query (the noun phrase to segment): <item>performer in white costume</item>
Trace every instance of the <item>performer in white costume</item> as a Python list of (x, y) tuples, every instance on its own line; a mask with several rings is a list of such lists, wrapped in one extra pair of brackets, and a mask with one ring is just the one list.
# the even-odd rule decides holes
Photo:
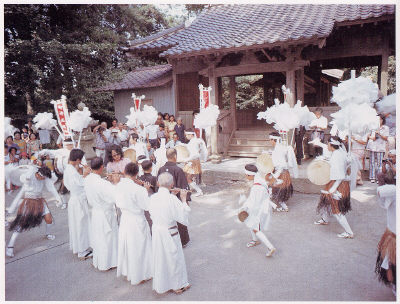
[(130, 149), (134, 149), (136, 153), (136, 158), (137, 158), (142, 155), (147, 157), (146, 154), (146, 145), (141, 141), (139, 141), (139, 138), (137, 134), (135, 133), (134, 132), (131, 136), (131, 138), (129, 141), (129, 147)]
[(287, 146), (281, 143), (281, 139), (278, 132), (271, 132), (269, 137), (274, 148), (272, 155), (272, 159), (274, 167), (274, 172), (268, 177), (272, 177), (277, 180), (271, 185), (272, 189), (272, 194), (271, 199), (277, 206), (281, 205), (275, 210), (288, 212), (289, 211), (288, 207), (286, 203), (290, 198), (293, 194), (293, 188), (289, 171), (290, 168), (293, 173), (294, 177), (297, 177), (298, 171), (296, 157), (293, 150), (292, 146)]
[(331, 137), (328, 145), (328, 149), (333, 152), (329, 162), (330, 164), (330, 182), (325, 186), (325, 190), (321, 190), (321, 195), (317, 210), (321, 215), (321, 219), (315, 222), (316, 225), (327, 225), (329, 220), (328, 218), (331, 214), (336, 218), (340, 225), (344, 228), (345, 232), (336, 235), (341, 238), (353, 238), (354, 236), (353, 232), (350, 227), (345, 216), (346, 213), (351, 210), (350, 193), (350, 186), (348, 178), (346, 175), (347, 167), (348, 169), (347, 155), (346, 151), (339, 137)]
[(91, 209), (91, 218), (90, 239), (93, 252), (93, 266), (100, 270), (107, 270), (117, 266), (118, 234), (118, 229), (117, 216), (115, 206), (115, 186), (108, 181), (101, 178), (101, 174), (104, 168), (103, 161), (99, 156), (91, 160), (91, 166), (92, 172), (84, 179), (84, 188), (87, 196), (88, 204)]
[(263, 230), (267, 230), (270, 222), (273, 202), (270, 199), (270, 195), (267, 182), (264, 177), (259, 174), (256, 166), (249, 164), (245, 166), (245, 173), (248, 180), (252, 182), (252, 184), (249, 197), (245, 201), (243, 206), (241, 209), (246, 211), (248, 215), (244, 222), (251, 232), (252, 240), (247, 245), (248, 248), (256, 246), (260, 244), (260, 241), (267, 247), (268, 251), (265, 256), (270, 257), (276, 250), (275, 248), (262, 231)]
[(169, 192), (173, 186), (173, 177), (169, 172), (163, 172), (158, 178), (158, 182), (159, 188), (158, 192), (151, 196), (149, 209), (151, 217), (153, 221), (152, 230), (152, 248), (153, 252), (152, 259), (154, 269), (153, 274), (153, 289), (158, 293), (163, 293), (172, 289), (175, 293), (180, 294), (190, 287), (187, 276), (186, 265), (180, 238), (177, 226), (177, 221), (188, 226), (188, 216), (190, 209), (186, 202), (187, 190), (180, 190), (180, 195), (181, 201), (174, 195)]
[(204, 142), (201, 138), (197, 138), (194, 131), (192, 129), (188, 129), (185, 133), (186, 137), (189, 141), (187, 145), (190, 155), (185, 161), (186, 163), (183, 170), (187, 176), (187, 178), (190, 188), (194, 189), (197, 193), (192, 194), (193, 197), (203, 195), (201, 188), (197, 185), (194, 176), (199, 176), (202, 172), (200, 160), (207, 160), (207, 150), (206, 146)]
[(387, 227), (378, 244), (378, 254), (375, 271), (380, 281), (386, 285), (391, 286), (394, 293), (396, 296), (396, 185), (391, 183), (395, 182), (392, 179), (386, 178), (386, 184), (377, 188), (377, 192), (378, 202), (381, 207), (387, 210)]
[(116, 187), (116, 205), (121, 211), (121, 216), (119, 229), (118, 248), (118, 254), (117, 277), (122, 275), (127, 277), (131, 284), (135, 285), (152, 278), (152, 253), (150, 229), (145, 216), (144, 211), (148, 211), (149, 199), (147, 189), (135, 183), (139, 169), (137, 164), (133, 163), (126, 164), (124, 173), (125, 177), (120, 180)]
[(70, 198), (68, 204), (68, 219), (70, 250), (72, 250), (74, 254), (78, 254), (78, 258), (83, 260), (92, 257), (92, 251), (89, 250), (90, 244), (90, 239), (89, 230), (90, 224), (88, 204), (84, 187), (84, 178), (90, 173), (90, 169), (88, 167), (80, 168), (81, 161), (84, 155), (83, 151), (79, 149), (73, 149), (70, 154), (69, 159), (69, 163), (66, 167), (64, 173), (64, 184), (70, 191)]
[(45, 180), (51, 178), (51, 172), (49, 168), (45, 167), (38, 168), (33, 166), (31, 170), (21, 176), (21, 181), (24, 185), (21, 190), (21, 196), (23, 200), (19, 206), (17, 216), (14, 221), (10, 225), (9, 230), (14, 231), (6, 248), (6, 254), (9, 258), (14, 256), (14, 244), (20, 233), (35, 227), (40, 226), (44, 217), (46, 224), (46, 238), (49, 240), (54, 240), (55, 236), (50, 233), (50, 227), (52, 226), (53, 222), (52, 216), (43, 197), (43, 190), (45, 186)]

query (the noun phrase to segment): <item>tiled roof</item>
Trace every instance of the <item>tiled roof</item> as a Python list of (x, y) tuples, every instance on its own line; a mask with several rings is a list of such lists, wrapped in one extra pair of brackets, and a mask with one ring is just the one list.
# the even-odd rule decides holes
[(244, 4), (242, 5), (223, 5), (213, 6), (202, 13), (193, 21), (191, 25), (178, 31), (173, 32), (155, 40), (151, 40), (130, 49), (139, 52), (149, 50), (165, 50), (160, 56), (176, 56), (199, 52), (232, 48), (279, 43), (301, 40), (309, 40), (319, 38), (324, 38), (330, 35), (335, 25), (348, 21), (362, 20), (381, 17), (385, 15), (395, 15), (395, 5), (350, 5), (346, 4), (332, 5), (314, 5), (308, 4), (304, 5), (270, 4)]
[(168, 64), (164, 65), (160, 65), (149, 67), (137, 69), (127, 74), (122, 80), (118, 82), (112, 83), (103, 87), (96, 89), (96, 91), (114, 91), (132, 89), (146, 88), (153, 87), (157, 87), (165, 85), (172, 81), (172, 66)]

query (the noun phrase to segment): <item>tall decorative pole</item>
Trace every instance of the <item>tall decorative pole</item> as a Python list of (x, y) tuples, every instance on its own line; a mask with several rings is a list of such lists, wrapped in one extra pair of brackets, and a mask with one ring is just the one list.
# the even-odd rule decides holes
[[(134, 108), (136, 112), (140, 112), (140, 110), (142, 99), (146, 98), (145, 97), (145, 95), (138, 96), (137, 97), (135, 93), (132, 93), (131, 97), (132, 97), (134, 104)], [(137, 124), (137, 118), (136, 121), (136, 127), (138, 127)]]

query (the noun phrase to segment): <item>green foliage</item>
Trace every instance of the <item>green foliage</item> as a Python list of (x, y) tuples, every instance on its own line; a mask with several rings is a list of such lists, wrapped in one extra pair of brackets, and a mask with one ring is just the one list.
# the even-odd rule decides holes
[[(263, 88), (253, 84), (264, 77), (261, 75), (250, 75), (248, 76), (241, 76), (235, 77), (236, 87), (236, 105), (237, 109), (246, 110), (244, 109), (255, 108), (264, 109), (264, 97)], [(229, 77), (222, 77), (222, 90), (223, 88), (222, 98), (225, 110), (230, 108)]]
[(5, 63), (5, 115), (17, 116), (26, 111), (27, 100), (31, 99), (34, 112), (52, 111), (51, 99), (59, 99), (62, 94), (67, 96), (69, 108), (73, 111), (79, 102), (87, 103), (95, 118), (111, 118), (114, 114), (114, 110), (112, 93), (97, 93), (92, 90), (113, 81), (119, 80), (132, 68), (152, 64), (143, 60), (126, 57), (122, 47), (128, 47), (128, 40), (146, 36), (164, 28), (167, 24), (164, 14), (160, 13), (153, 5), (60, 5), (56, 4), (34, 5), (4, 5)]
[[(396, 61), (395, 56), (390, 56), (388, 60), (388, 94), (391, 94), (396, 92)], [(371, 66), (373, 67), (368, 67), (360, 69), (360, 75), (366, 77), (370, 77), (376, 84), (378, 81), (378, 67), (376, 66)]]
[(196, 16), (202, 12), (205, 8), (208, 8), (212, 5), (208, 4), (185, 4), (185, 7), (188, 12), (188, 15), (191, 16)]

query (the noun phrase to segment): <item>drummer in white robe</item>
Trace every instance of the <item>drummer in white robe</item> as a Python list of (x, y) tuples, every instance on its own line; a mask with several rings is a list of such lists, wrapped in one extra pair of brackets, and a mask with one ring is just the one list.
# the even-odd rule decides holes
[(69, 163), (66, 167), (64, 173), (64, 184), (70, 191), (70, 198), (68, 204), (68, 218), (69, 234), (70, 250), (72, 250), (74, 254), (78, 254), (78, 258), (82, 260), (92, 257), (92, 251), (88, 249), (90, 248), (89, 229), (90, 225), (88, 204), (84, 187), (84, 178), (90, 173), (90, 169), (86, 166), (82, 171), (79, 166), (84, 155), (83, 151), (79, 149), (73, 149), (70, 154), (69, 159)]
[(84, 179), (84, 186), (89, 206), (91, 209), (91, 219), (90, 236), (91, 246), (93, 250), (93, 266), (100, 270), (107, 270), (117, 266), (118, 234), (118, 226), (115, 205), (115, 186), (108, 181), (102, 179), (101, 174), (104, 168), (103, 161), (99, 156), (91, 160), (91, 166), (92, 172)]
[(154, 269), (153, 274), (153, 289), (158, 293), (163, 293), (172, 289), (175, 293), (180, 294), (190, 287), (187, 276), (186, 265), (176, 221), (188, 226), (188, 215), (191, 210), (186, 201), (187, 190), (180, 190), (180, 195), (181, 201), (174, 195), (169, 192), (173, 186), (173, 177), (169, 172), (163, 172), (158, 178), (158, 182), (159, 188), (158, 192), (151, 196), (149, 209), (151, 217), (153, 221), (152, 230), (152, 251), (153, 249), (152, 260)]
[(121, 209), (121, 215), (119, 231), (118, 246), (118, 254), (117, 277), (121, 275), (126, 276), (133, 286), (152, 278), (152, 253), (150, 229), (143, 211), (148, 211), (149, 199), (147, 189), (135, 183), (136, 178), (139, 170), (138, 165), (134, 163), (130, 163), (125, 166), (124, 176), (116, 186), (116, 206)]
[[(271, 219), (271, 208), (273, 204), (271, 200), (267, 182), (258, 172), (257, 167), (254, 165), (249, 164), (245, 166), (245, 173), (248, 180), (252, 182), (252, 184), (249, 197), (245, 201), (243, 207), (240, 209), (248, 212), (248, 216), (244, 221), (244, 222), (251, 232), (252, 240), (247, 245), (248, 248), (254, 247), (260, 244), (260, 241), (267, 247), (268, 251), (265, 256), (270, 258), (276, 250), (275, 248), (262, 231), (263, 230), (267, 230)], [(243, 201), (244, 197), (241, 197), (241, 201)]]

